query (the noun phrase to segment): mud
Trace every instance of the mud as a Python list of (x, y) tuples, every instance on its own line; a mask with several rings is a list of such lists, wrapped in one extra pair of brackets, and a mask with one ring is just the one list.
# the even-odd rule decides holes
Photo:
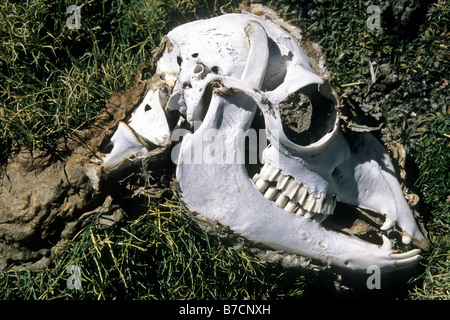
[[(146, 91), (147, 83), (140, 77), (150, 66), (146, 64), (141, 64), (137, 73), (135, 85), (127, 91), (114, 93), (94, 123), (87, 129), (59, 142), (51, 154), (38, 151), (23, 150), (11, 158), (1, 172), (0, 189), (0, 271), (12, 265), (28, 264), (27, 268), (31, 270), (43, 269), (48, 266), (55, 254), (64, 248), (64, 242), (73, 236), (79, 225), (81, 215), (102, 205), (106, 195), (96, 189), (88, 176), (90, 172), (98, 170), (98, 166), (91, 160), (104, 140), (111, 135), (118, 121), (122, 120), (140, 101)], [(120, 216), (121, 212), (110, 212), (112, 217)]]

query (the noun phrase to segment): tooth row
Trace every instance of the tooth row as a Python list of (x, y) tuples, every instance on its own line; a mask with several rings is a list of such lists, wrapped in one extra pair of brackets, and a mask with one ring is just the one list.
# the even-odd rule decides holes
[(275, 202), (276, 205), (289, 213), (297, 214), (309, 219), (314, 219), (321, 222), (328, 216), (332, 214), (336, 206), (336, 199), (331, 197), (326, 197), (324, 193), (318, 194), (310, 191), (303, 185), (298, 184), (293, 177), (287, 175), (283, 175), (280, 169), (276, 168), (268, 163), (266, 163), (261, 170), (261, 172), (254, 175), (252, 179), (257, 188), (263, 195), (265, 199)]

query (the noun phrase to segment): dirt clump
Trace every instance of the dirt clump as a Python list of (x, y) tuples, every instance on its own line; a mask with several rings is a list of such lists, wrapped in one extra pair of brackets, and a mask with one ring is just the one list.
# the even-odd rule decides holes
[(92, 162), (95, 152), (106, 137), (112, 134), (117, 123), (124, 118), (141, 100), (147, 89), (147, 85), (140, 75), (149, 68), (149, 64), (140, 64), (135, 85), (127, 91), (114, 93), (97, 119), (88, 129), (75, 134), (68, 139), (59, 142), (52, 154), (39, 151), (23, 150), (11, 158), (2, 170), (0, 178), (0, 271), (12, 265), (29, 264), (27, 268), (31, 270), (43, 269), (48, 266), (55, 254), (64, 247), (64, 242), (73, 236), (79, 224), (79, 217), (101, 205), (106, 197), (95, 188), (90, 177), (92, 173), (99, 170), (99, 166)]

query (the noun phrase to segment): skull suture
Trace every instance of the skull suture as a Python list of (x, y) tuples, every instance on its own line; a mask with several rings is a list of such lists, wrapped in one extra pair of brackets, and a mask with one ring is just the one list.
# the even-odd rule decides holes
[[(132, 159), (151, 158), (157, 149), (173, 148), (172, 157), (177, 163), (176, 175), (182, 200), (189, 211), (195, 213), (197, 218), (222, 224), (248, 240), (279, 250), (311, 258), (320, 262), (357, 271), (366, 271), (368, 266), (376, 265), (385, 270), (395, 270), (415, 265), (420, 258), (420, 248), (427, 248), (427, 242), (418, 227), (403, 194), (386, 151), (370, 133), (360, 133), (358, 139), (350, 138), (340, 130), (337, 108), (338, 102), (332, 89), (311, 67), (308, 57), (292, 35), (273, 22), (248, 14), (230, 14), (210, 19), (192, 22), (176, 28), (164, 38), (157, 56), (157, 70), (152, 80), (152, 88), (127, 122), (120, 123), (111, 140), (112, 147), (104, 157), (103, 166), (106, 173), (116, 170)], [(356, 207), (382, 222), (378, 226), (379, 243), (371, 243), (333, 228), (332, 218), (338, 201)], [(249, 161), (249, 154), (256, 143), (244, 144), (253, 129), (264, 128), (269, 144), (262, 149), (262, 162)], [(399, 253), (392, 249), (393, 241), (389, 238), (395, 228), (402, 242), (417, 247), (407, 252)], [(257, 136), (265, 143), (266, 137)]]

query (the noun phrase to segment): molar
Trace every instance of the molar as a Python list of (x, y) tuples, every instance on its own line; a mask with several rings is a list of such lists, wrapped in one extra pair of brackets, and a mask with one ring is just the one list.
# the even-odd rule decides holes
[(296, 215), (303, 216), (305, 215), (305, 212), (302, 207), (298, 207), (297, 211), (295, 213)]
[(307, 211), (304, 215), (304, 217), (308, 219), (311, 219), (317, 214), (314, 212)]
[(300, 186), (297, 192), (293, 198), (292, 201), (296, 202), (300, 204), (302, 204), (307, 196), (308, 194), (308, 189), (302, 185), (303, 186)]
[(294, 213), (297, 207), (298, 203), (292, 202), (293, 201), (288, 201), (288, 202), (284, 208), (285, 211), (289, 213)]
[(290, 181), (290, 180), (294, 180), (289, 176), (283, 175), (281, 175), (278, 180), (277, 185), (277, 189), (281, 190), (283, 191)]
[(261, 179), (259, 174), (255, 174), (252, 179), (252, 180), (256, 186), (259, 191), (263, 194), (267, 191), (267, 189), (269, 186), (270, 182), (265, 180)]
[(320, 193), (319, 197), (315, 199), (315, 203), (312, 209), (313, 212), (320, 213), (322, 212), (322, 207), (324, 200), (324, 193)]
[(265, 163), (259, 175), (261, 179), (268, 181), (275, 181), (275, 180), (278, 176), (280, 174), (281, 170), (274, 167), (271, 164), (267, 163)]
[(305, 210), (311, 213), (314, 206), (316, 201), (315, 198), (315, 193), (313, 192), (314, 193), (309, 193), (302, 205)]
[(289, 200), (289, 198), (283, 194), (281, 192), (275, 202), (277, 206), (284, 209), (287, 204)]
[(325, 193), (310, 192), (307, 187), (302, 184), (298, 184), (295, 179), (288, 175), (284, 175), (281, 170), (273, 166), (269, 163), (265, 163), (260, 173), (256, 173), (251, 179), (264, 198), (275, 203), (279, 207), (283, 209), (288, 213), (294, 213), (303, 216), (308, 219), (312, 219), (321, 222), (328, 216), (332, 214), (336, 206), (336, 199), (333, 197), (327, 197)]
[(282, 188), (282, 193), (288, 197), (292, 200), (300, 187), (300, 186), (294, 179), (290, 179), (288, 183), (285, 186), (283, 190)]
[(330, 215), (333, 213), (336, 206), (336, 202), (335, 198), (325, 198), (322, 207), (322, 213), (326, 215)]
[(275, 199), (279, 192), (279, 190), (275, 189), (277, 188), (273, 186), (269, 186), (267, 190), (264, 194), (264, 198), (271, 201)]

